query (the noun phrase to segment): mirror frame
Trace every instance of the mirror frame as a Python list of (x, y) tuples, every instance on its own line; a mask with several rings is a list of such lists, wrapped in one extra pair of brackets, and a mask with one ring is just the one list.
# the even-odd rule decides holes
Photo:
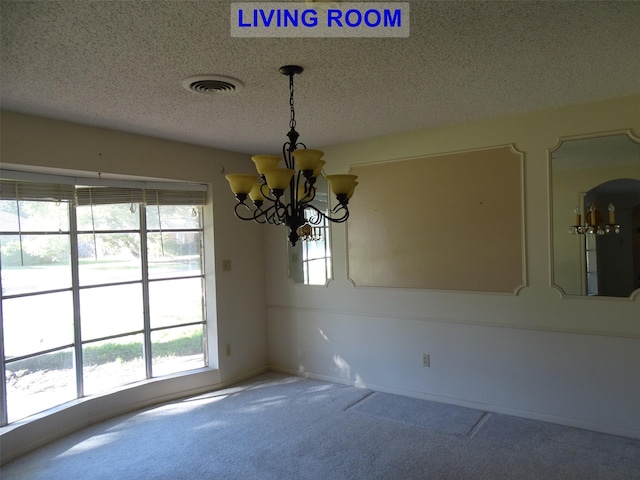
[(548, 204), (549, 250), (549, 286), (559, 292), (561, 297), (571, 299), (594, 298), (604, 300), (633, 301), (640, 299), (640, 288), (633, 290), (629, 296), (624, 297), (597, 295), (570, 294), (565, 291), (563, 287), (555, 283), (555, 265), (553, 215), (554, 211), (553, 206), (553, 154), (559, 150), (565, 142), (579, 140), (584, 140), (614, 136), (624, 135), (632, 142), (638, 144), (640, 149), (640, 136), (636, 135), (633, 129), (618, 130), (562, 137), (558, 137), (556, 144), (552, 147), (547, 149)]

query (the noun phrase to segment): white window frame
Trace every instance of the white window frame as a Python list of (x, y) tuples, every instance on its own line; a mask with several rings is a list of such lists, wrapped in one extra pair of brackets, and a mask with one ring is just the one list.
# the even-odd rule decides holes
[[(193, 275), (150, 279), (148, 273), (148, 262), (146, 246), (148, 233), (157, 233), (157, 229), (147, 229), (144, 203), (139, 203), (140, 227), (135, 232), (140, 234), (140, 241), (142, 278), (128, 283), (141, 284), (143, 293), (144, 317), (143, 330), (116, 334), (113, 338), (142, 333), (144, 338), (145, 379), (158, 378), (153, 376), (151, 348), (151, 333), (170, 328), (202, 325), (204, 344), (204, 366), (209, 366), (207, 304), (208, 293), (212, 291), (206, 280), (205, 255), (209, 241), (205, 234), (205, 227), (208, 223), (204, 217), (207, 189), (207, 185), (170, 182), (157, 182), (83, 178), (3, 170), (0, 170), (0, 179), (17, 182), (15, 190), (16, 200), (21, 194), (18, 185), (22, 182), (34, 182), (30, 186), (40, 183), (45, 186), (42, 194), (37, 189), (26, 194), (33, 196), (30, 200), (51, 199), (45, 184), (69, 185), (73, 188), (77, 185), (96, 187), (108, 187), (115, 191), (130, 189), (142, 192), (143, 197), (148, 192), (154, 192), (156, 201), (169, 205), (172, 200), (160, 201), (159, 197), (165, 194), (184, 203), (190, 196), (201, 198), (199, 210), (201, 215), (199, 228), (173, 229), (162, 229), (163, 232), (198, 231), (201, 239), (200, 252), (201, 269), (199, 274)], [(187, 279), (201, 278), (203, 301), (202, 321), (151, 328), (149, 313), (149, 284), (155, 282)], [(71, 255), (72, 284), (70, 288), (59, 289), (54, 291), (71, 291), (73, 298), (74, 322), (74, 335), (73, 344), (60, 346), (10, 359), (9, 363), (69, 348), (74, 348), (77, 398), (84, 398), (82, 350), (85, 345), (108, 339), (113, 337), (97, 338), (86, 340), (81, 339), (79, 309), (79, 293), (81, 289), (122, 284), (120, 282), (80, 286), (78, 275), (78, 235), (85, 232), (78, 232), (75, 212), (77, 200), (77, 193), (75, 201), (64, 198), (68, 203), (70, 251)], [(2, 365), (0, 373), (0, 426), (8, 425), (5, 357), (2, 304), (0, 300), (0, 361)], [(53, 291), (44, 290), (24, 294), (4, 295), (0, 292), (1, 300), (21, 297), (43, 295)], [(109, 199), (103, 199), (106, 204)], [(7, 187), (6, 181), (2, 186)]]

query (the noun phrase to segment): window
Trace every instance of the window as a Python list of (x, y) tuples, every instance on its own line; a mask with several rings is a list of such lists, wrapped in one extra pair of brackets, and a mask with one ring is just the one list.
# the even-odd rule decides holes
[(586, 277), (587, 295), (591, 296), (598, 295), (598, 276), (597, 253), (597, 244), (595, 235), (584, 235), (584, 241), (585, 261), (584, 265), (586, 270)]
[[(39, 182), (10, 179), (0, 180), (0, 229), (1, 327), (0, 358), (3, 364), (1, 408), (3, 425), (74, 399), (149, 378), (206, 366), (206, 326), (204, 286), (202, 206), (205, 202), (206, 187), (198, 185), (170, 191), (171, 186), (162, 188), (144, 188), (139, 186), (77, 185), (70, 180), (65, 183), (45, 183), (39, 175)], [(2, 171), (3, 177), (22, 177), (16, 172)]]

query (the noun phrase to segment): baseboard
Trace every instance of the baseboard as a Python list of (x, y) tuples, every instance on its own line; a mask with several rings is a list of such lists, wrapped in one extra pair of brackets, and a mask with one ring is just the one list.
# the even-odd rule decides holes
[(240, 375), (234, 376), (226, 379), (219, 384), (214, 390), (219, 390), (236, 384), (237, 383), (247, 380), (262, 374), (267, 373), (272, 370), (267, 366), (261, 367)]
[(335, 383), (343, 384), (375, 391), (412, 397), (490, 412), (529, 419), (608, 434), (636, 439), (640, 439), (640, 430), (617, 425), (605, 424), (567, 417), (563, 417), (498, 405), (490, 404), (434, 394), (367, 382), (347, 380), (343, 378), (329, 376), (306, 371), (299, 371), (283, 367), (271, 365), (269, 368), (271, 371)]

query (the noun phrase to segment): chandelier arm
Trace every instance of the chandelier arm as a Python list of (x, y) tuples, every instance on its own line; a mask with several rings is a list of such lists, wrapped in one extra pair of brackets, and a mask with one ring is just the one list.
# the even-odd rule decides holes
[(274, 204), (272, 205), (262, 212), (262, 217), (264, 218), (264, 222), (267, 223), (277, 225), (276, 205)]
[(274, 205), (267, 210), (269, 210), (265, 216), (266, 222), (270, 224), (277, 225), (283, 224), (282, 223), (282, 219), (278, 214), (277, 209), (275, 205)]
[(292, 144), (292, 142), (284, 142), (282, 149), (282, 153), (285, 163), (286, 168), (295, 169), (295, 167), (291, 153), (291, 152), (295, 150), (295, 144)]
[(305, 197), (300, 198), (299, 192), (301, 173), (299, 170), (295, 176), (295, 183), (292, 176), (291, 197), (291, 205), (293, 211), (298, 211), (301, 204), (301, 200)]
[(282, 223), (280, 219), (274, 214), (271, 214), (267, 219), (267, 223), (274, 225), (279, 225)]
[(323, 222), (324, 216), (322, 212), (315, 207), (311, 205), (307, 205), (305, 208), (305, 212), (311, 211), (312, 213), (307, 219), (305, 216), (307, 223), (313, 225), (321, 225)]
[[(235, 205), (234, 212), (237, 218), (242, 220), (249, 221), (253, 220), (260, 224), (269, 223), (269, 219), (273, 216), (273, 212), (270, 212), (275, 209), (275, 205), (272, 205), (265, 209), (258, 207), (252, 210), (250, 206), (243, 202), (240, 202)], [(241, 207), (243, 207), (251, 216), (247, 216), (243, 215)]]
[(289, 215), (288, 205), (284, 204), (278, 199), (275, 204), (274, 216), (277, 222), (276, 224), (280, 224), (285, 223)]
[(265, 198), (272, 204), (265, 208), (261, 205), (256, 206), (253, 210), (244, 200), (237, 202), (234, 208), (234, 212), (237, 218), (248, 221), (252, 220), (262, 224), (267, 223), (275, 225), (280, 225), (284, 223), (287, 223), (290, 216), (288, 208), (289, 206), (284, 204), (278, 199)]
[(331, 210), (331, 214), (332, 214), (337, 216), (328, 216), (329, 220), (335, 223), (340, 223), (344, 222), (348, 219), (349, 215), (349, 211), (347, 203), (340, 203)]
[(298, 205), (301, 210), (306, 210), (306, 205), (313, 201), (315, 197), (316, 190), (313, 186), (309, 185), (308, 181), (305, 180), (303, 195), (300, 199), (299, 197)]
[(282, 215), (278, 213), (278, 205), (274, 202), (272, 205), (262, 212), (262, 216), (264, 217), (264, 222), (258, 222), (261, 223), (269, 223), (275, 225), (280, 225), (282, 222)]
[[(242, 220), (249, 221), (253, 220), (259, 223), (265, 223), (258, 220), (260, 216), (259, 209), (251, 210), (250, 206), (243, 202), (238, 202), (234, 208), (234, 212), (237, 218)], [(242, 214), (241, 208), (244, 208), (251, 216), (246, 216)]]
[(310, 197), (307, 201), (307, 203), (309, 203), (315, 199), (316, 193), (316, 189), (313, 185), (309, 185), (308, 190)]
[(326, 216), (325, 218), (331, 222), (334, 223), (343, 223), (347, 221), (349, 217), (349, 212), (347, 208), (345, 208), (343, 213), (341, 217), (334, 217)]
[[(308, 205), (307, 208), (315, 211), (319, 215), (323, 218), (333, 223), (342, 223), (346, 221), (349, 217), (349, 211), (347, 206), (338, 205), (333, 209), (330, 214), (326, 214), (317, 208), (311, 205)], [(331, 214), (337, 214), (340, 213), (340, 216), (332, 216)]]
[[(297, 203), (299, 207), (303, 203), (308, 203), (312, 201), (315, 197), (315, 189), (312, 183), (308, 182), (310, 181), (301, 169), (298, 173), (298, 184), (296, 188), (296, 192), (299, 192), (300, 179), (304, 180), (303, 188), (304, 187), (303, 191), (304, 195), (302, 197), (298, 196)], [(311, 194), (312, 188), (313, 190), (313, 194)], [(305, 208), (300, 208), (303, 210)]]
[[(299, 184), (301, 179), (305, 180), (303, 185), (304, 189), (302, 198), (298, 197), (297, 202), (298, 208), (303, 211), (307, 208), (304, 205), (311, 203), (315, 198), (316, 192), (316, 188), (309, 181), (302, 171), (299, 171), (298, 175), (299, 179)], [(295, 191), (300, 192), (299, 185)]]
[[(260, 192), (265, 199), (275, 203), (275, 200), (271, 197), (271, 193), (270, 189), (269, 189), (263, 174), (263, 183), (260, 187)], [(266, 194), (264, 188), (267, 187), (266, 190)]]

